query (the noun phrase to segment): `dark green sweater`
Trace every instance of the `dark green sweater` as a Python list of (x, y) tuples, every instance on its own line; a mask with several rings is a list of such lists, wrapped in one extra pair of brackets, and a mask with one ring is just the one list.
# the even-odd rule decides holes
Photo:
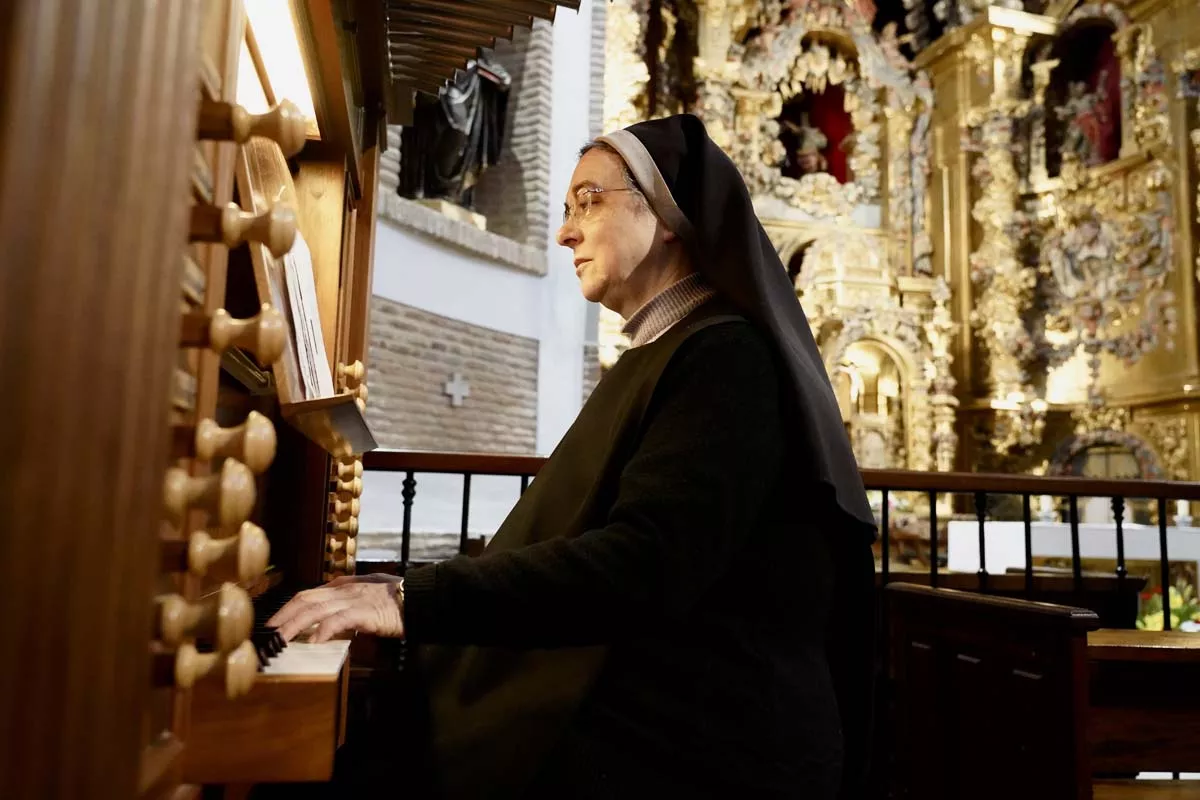
[[(736, 320), (628, 351), (588, 402), (632, 407), (585, 410), (573, 428), (513, 513), (523, 521), (520, 532), (502, 529), (496, 551), (409, 571), (406, 582), (406, 624), (410, 643), (477, 646), (473, 659), (518, 660), (536, 651), (562, 650), (563, 664), (495, 708), (501, 716), (531, 693), (554, 695), (559, 685), (579, 680), (583, 695), (545, 741), (537, 793), (574, 797), (609, 796), (651, 785), (691, 792), (754, 790), (754, 797), (824, 797), (838, 764), (840, 740), (835, 703), (822, 648), (830, 585), (828, 557), (818, 518), (827, 498), (815, 497), (793, 480), (784, 456), (786, 414), (781, 406), (778, 369), (770, 346), (749, 323)], [(462, 705), (502, 688), (483, 679), (476, 685), (461, 664), (451, 692)], [(455, 769), (469, 770), (487, 746), (483, 738)], [(518, 797), (496, 789), (451, 793), (463, 797)], [(509, 729), (501, 719), (491, 721), (497, 734)], [(443, 724), (471, 726), (469, 716)], [(590, 654), (572, 666), (570, 653)], [(598, 458), (595, 471), (578, 464)], [(562, 519), (563, 535), (554, 533), (555, 519)]]

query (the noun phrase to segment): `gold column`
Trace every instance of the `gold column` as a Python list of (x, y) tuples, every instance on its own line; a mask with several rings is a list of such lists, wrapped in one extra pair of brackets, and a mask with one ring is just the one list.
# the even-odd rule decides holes
[(649, 77), (644, 59), (646, 3), (642, 0), (612, 0), (606, 14), (605, 47), (604, 104), (603, 108), (604, 130), (609, 131), (624, 127), (639, 121), (641, 115), (638, 103)]
[(734, 145), (734, 129), (736, 122), (736, 99), (731, 90), (741, 68), (741, 61), (730, 58), (729, 53), (737, 35), (745, 28), (752, 9), (749, 0), (696, 0), (698, 18), (697, 53), (693, 66), (697, 83), (697, 112), (705, 121), (710, 137), (723, 149), (729, 151)]
[[(935, 94), (933, 128), (934, 158), (931, 193), (933, 199), (934, 271), (948, 281), (953, 297), (950, 309), (957, 329), (953, 350), (954, 374), (968, 408), (987, 407), (986, 399), (999, 391), (1016, 394), (1020, 389), (1007, 387), (1013, 380), (995, 381), (995, 361), (1005, 362), (1009, 355), (996, 346), (988, 347), (991, 360), (983, 373), (974, 348), (989, 341), (975, 338), (971, 314), (989, 290), (977, 291), (971, 279), (971, 254), (985, 245), (986, 223), (977, 231), (973, 218), (977, 198), (972, 170), (975, 158), (964, 142), (964, 132), (991, 119), (996, 136), (982, 158), (989, 158), (991, 169), (1002, 173), (988, 200), (995, 206), (1015, 211), (1017, 187), (1012, 178), (1011, 136), (1004, 136), (1005, 127), (1000, 122), (1026, 110), (1019, 96), (1022, 56), (1030, 35), (1054, 33), (1057, 23), (1051, 18), (991, 6), (967, 25), (952, 32), (922, 52), (915, 66), (930, 73)], [(1010, 253), (999, 252), (1010, 268), (997, 288), (1006, 294), (1021, 287), (1020, 266)], [(1013, 304), (1018, 298), (997, 297), (993, 305), (1007, 317), (1020, 312)], [(1003, 241), (993, 235), (991, 245), (1003, 251)]]
[(1047, 112), (1045, 106), (1045, 94), (1050, 82), (1050, 75), (1060, 62), (1058, 59), (1037, 62), (1031, 68), (1034, 78), (1034, 112), (1033, 129), (1031, 134), (1030, 151), (1031, 165), (1029, 183), (1036, 189), (1049, 181), (1047, 166), (1046, 135), (1046, 126)]

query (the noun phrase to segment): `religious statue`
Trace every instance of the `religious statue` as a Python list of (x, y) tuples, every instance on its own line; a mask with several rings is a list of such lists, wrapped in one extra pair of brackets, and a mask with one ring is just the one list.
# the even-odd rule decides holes
[(1192, 69), (1179, 74), (1178, 79), (1178, 93), (1180, 97), (1193, 99), (1200, 98), (1200, 69)]
[(414, 113), (414, 123), (402, 131), (399, 193), (417, 199), (443, 199), (460, 206), (471, 208), (473, 190), (483, 172), (498, 161), (502, 147), (511, 77), (505, 69), (497, 63), (481, 58), (469, 62), (466, 70), (457, 71), (454, 81), (442, 88), (436, 100), (420, 94)]
[(1095, 91), (1088, 93), (1086, 82), (1074, 81), (1069, 84), (1067, 101), (1055, 108), (1056, 117), (1064, 123), (1061, 153), (1074, 155), (1082, 165), (1093, 166), (1102, 162), (1104, 138), (1112, 123), (1108, 114), (1106, 100), (1106, 72), (1101, 72)]
[(788, 153), (788, 157), (785, 167), (785, 174), (795, 177), (827, 171), (828, 163), (821, 151), (828, 146), (828, 139), (822, 131), (810, 124), (807, 112), (801, 115), (800, 123), (796, 123), (785, 119), (781, 121), (781, 138)]
[(1059, 290), (1068, 300), (1084, 296), (1107, 298), (1114, 294), (1114, 281), (1121, 281), (1114, 269), (1113, 239), (1115, 235), (1110, 226), (1097, 217), (1089, 214), (1063, 236), (1062, 246), (1050, 253), (1049, 264)]
[(885, 24), (878, 37), (880, 48), (889, 66), (902, 72), (906, 72), (911, 68), (911, 64), (899, 48), (906, 43), (911, 43), (913, 39), (912, 35), (899, 36), (897, 32), (898, 28), (898, 22), (892, 21)]

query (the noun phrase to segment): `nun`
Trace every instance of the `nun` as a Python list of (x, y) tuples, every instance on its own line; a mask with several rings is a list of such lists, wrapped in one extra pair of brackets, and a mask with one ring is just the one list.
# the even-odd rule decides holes
[(863, 796), (869, 748), (873, 677), (875, 523), (819, 350), (779, 258), (755, 214), (744, 180), (696, 117), (687, 114), (635, 124), (585, 146), (566, 193), (558, 244), (571, 249), (582, 293), (622, 316), (631, 345), (597, 386), (579, 416), (482, 554), (410, 569), (405, 576), (350, 576), (299, 594), (271, 620), (287, 639), (307, 629), (317, 642), (348, 630), (405, 640), (425, 699), (436, 795), (443, 798), (623, 798), (647, 796), (825, 800)]

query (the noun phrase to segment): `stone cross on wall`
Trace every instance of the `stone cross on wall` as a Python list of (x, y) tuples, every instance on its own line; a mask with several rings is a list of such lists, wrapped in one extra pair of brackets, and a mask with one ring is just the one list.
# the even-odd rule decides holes
[(443, 393), (451, 398), (451, 405), (454, 407), (459, 407), (463, 405), (463, 400), (470, 395), (470, 388), (469, 384), (460, 373), (456, 372), (452, 374), (450, 381), (444, 384)]

